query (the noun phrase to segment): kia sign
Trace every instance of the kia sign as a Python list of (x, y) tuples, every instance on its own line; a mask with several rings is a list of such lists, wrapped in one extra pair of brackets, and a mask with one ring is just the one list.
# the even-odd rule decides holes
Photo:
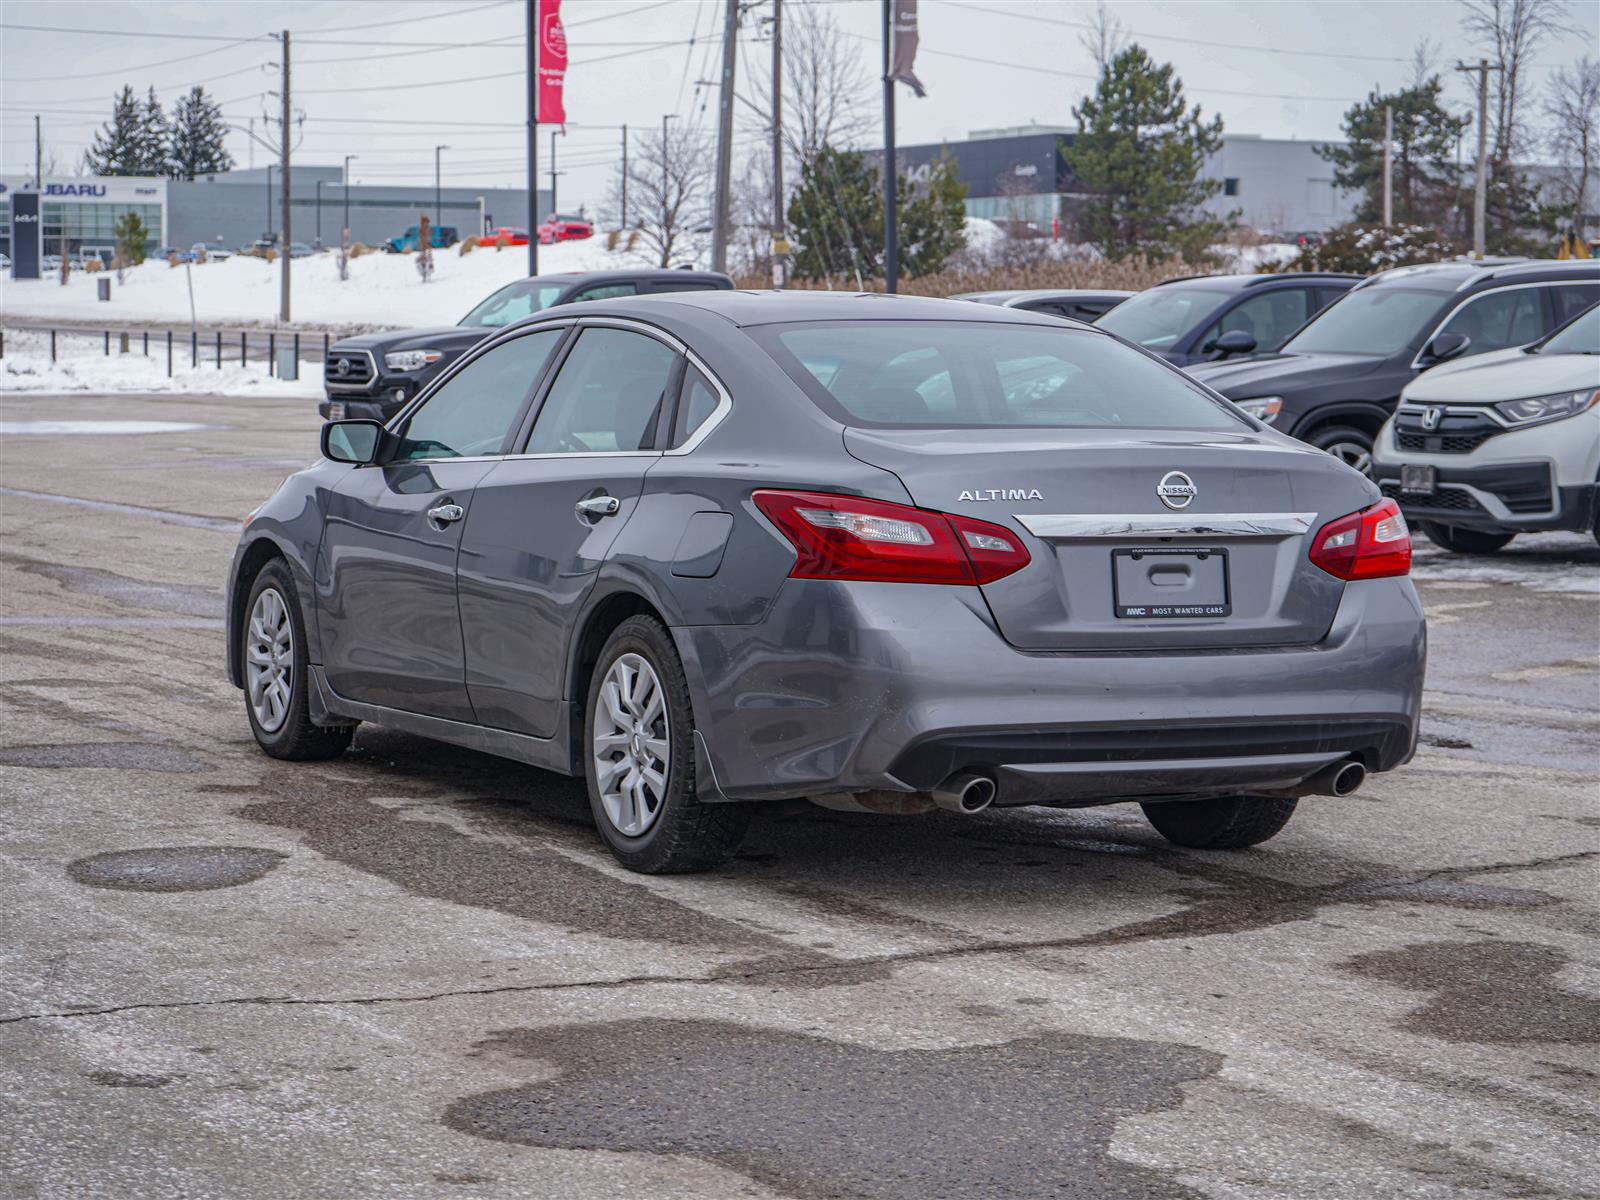
[(11, 238), (12, 278), (17, 279), (40, 279), (42, 232), (40, 218), (40, 198), (38, 192), (18, 192), (11, 193)]

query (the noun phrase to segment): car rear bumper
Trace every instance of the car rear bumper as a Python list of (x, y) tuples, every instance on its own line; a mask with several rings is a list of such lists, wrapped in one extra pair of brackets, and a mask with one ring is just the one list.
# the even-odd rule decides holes
[(966, 769), (990, 775), (1000, 782), (996, 804), (1093, 804), (1133, 798), (1190, 796), (1291, 787), (1331, 762), (1354, 756), (1373, 772), (1397, 767), (1413, 753), (1425, 658), (1425, 630), (1421, 606), (1408, 578), (1349, 583), (1329, 634), (1314, 646), (1197, 652), (1037, 653), (1019, 651), (1002, 640), (976, 588), (788, 580), (765, 620), (756, 626), (683, 626), (673, 630), (687, 671), (705, 761), (701, 788), (707, 799), (764, 799), (874, 790), (923, 791)]

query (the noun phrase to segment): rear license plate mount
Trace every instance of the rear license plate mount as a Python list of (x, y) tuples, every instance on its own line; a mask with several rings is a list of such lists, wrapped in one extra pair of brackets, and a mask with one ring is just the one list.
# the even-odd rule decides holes
[(1226, 617), (1231, 615), (1231, 595), (1227, 550), (1214, 548), (1141, 547), (1112, 550), (1113, 604), (1117, 619), (1186, 619)]
[(1403, 493), (1415, 495), (1433, 495), (1437, 489), (1437, 466), (1430, 464), (1402, 464), (1401, 469), (1400, 488)]

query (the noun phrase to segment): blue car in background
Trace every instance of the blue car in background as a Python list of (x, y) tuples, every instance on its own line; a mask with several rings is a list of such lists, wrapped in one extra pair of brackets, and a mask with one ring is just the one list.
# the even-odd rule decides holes
[[(420, 248), (420, 230), (418, 226), (411, 226), (401, 235), (388, 239), (385, 243), (385, 249), (392, 253), (403, 253), (415, 251)], [(454, 245), (460, 240), (457, 228), (453, 226), (440, 225), (431, 227), (430, 234), (430, 245), (436, 249), (447, 248)]]

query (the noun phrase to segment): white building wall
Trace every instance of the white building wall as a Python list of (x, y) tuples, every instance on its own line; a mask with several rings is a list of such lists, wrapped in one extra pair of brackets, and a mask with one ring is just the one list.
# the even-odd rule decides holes
[(1222, 148), (1208, 161), (1205, 173), (1210, 178), (1235, 181), (1236, 194), (1228, 195), (1221, 191), (1203, 207), (1220, 216), (1238, 210), (1242, 224), (1268, 232), (1284, 234), (1323, 230), (1353, 219), (1358, 197), (1334, 188), (1332, 165), (1316, 154), (1317, 142), (1225, 135)]

